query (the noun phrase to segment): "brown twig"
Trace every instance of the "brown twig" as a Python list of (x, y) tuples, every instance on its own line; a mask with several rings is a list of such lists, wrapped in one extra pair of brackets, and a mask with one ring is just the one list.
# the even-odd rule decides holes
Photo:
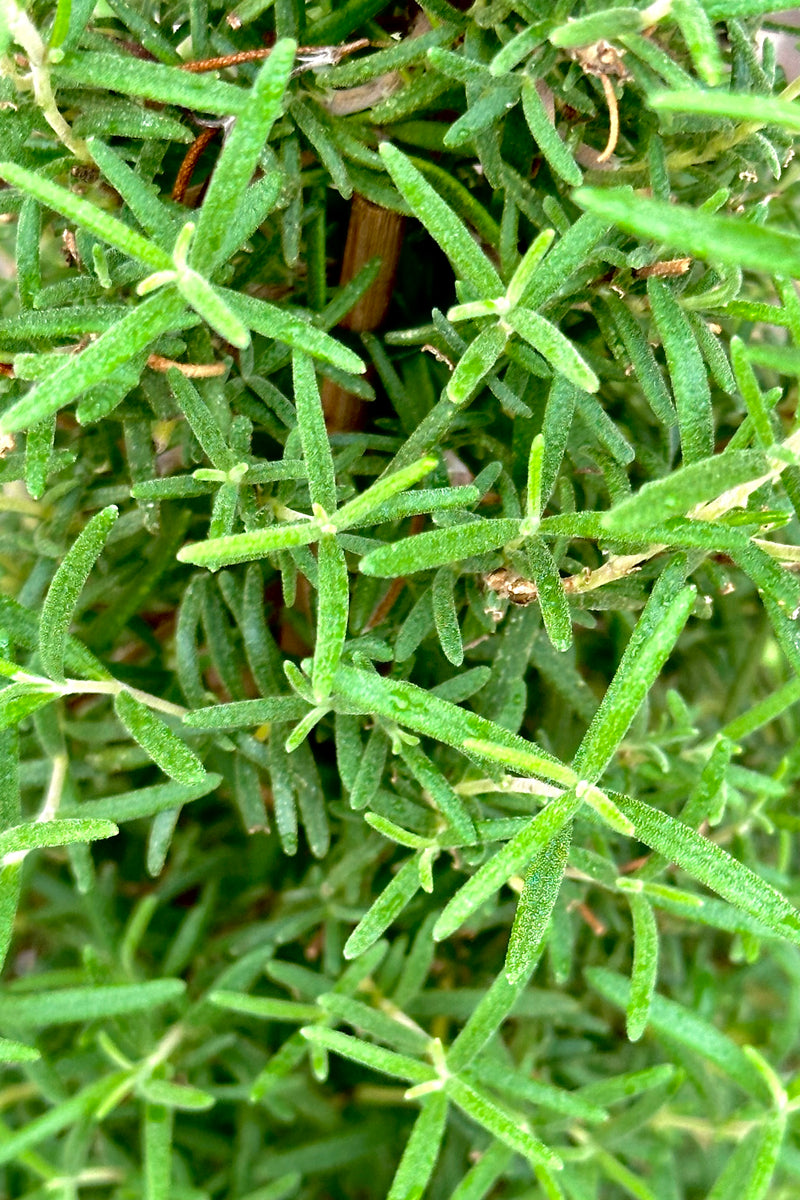
[[(351, 281), (367, 263), (380, 256), (381, 264), (377, 277), (340, 323), (340, 327), (359, 332), (377, 329), (384, 319), (390, 303), (403, 236), (404, 218), (395, 212), (380, 207), (355, 194), (351, 206), (349, 224), (340, 277), (342, 286)], [(363, 412), (363, 401), (333, 381), (325, 378), (322, 391), (322, 400), (328, 429), (332, 432), (343, 432), (357, 428)]]
[(609, 111), (609, 130), (608, 139), (605, 147), (598, 157), (597, 162), (602, 163), (607, 162), (615, 150), (619, 136), (619, 113), (617, 99), (611, 79), (605, 74), (601, 74), (600, 78)]
[[(316, 66), (332, 66), (337, 64), (341, 59), (370, 46), (370, 39), (362, 38), (353, 42), (335, 46), (298, 46), (297, 55), (298, 64), (305, 69), (310, 69)], [(273, 47), (263, 47), (181, 64), (181, 69), (193, 73), (201, 73), (233, 67), (246, 62), (257, 61), (267, 58), (271, 54)]]
[(218, 131), (218, 127), (208, 127), (203, 129), (195, 140), (189, 147), (179, 169), (172, 192), (172, 199), (178, 203), (184, 203), (186, 195), (196, 164), (205, 149), (215, 137)]
[(187, 378), (207, 378), (219, 376), (225, 373), (228, 368), (224, 362), (207, 363), (183, 363), (152, 353), (147, 360), (147, 365), (152, 369), (160, 372), (164, 372), (173, 367), (177, 369)]
[(659, 261), (640, 268), (634, 268), (633, 273), (635, 278), (664, 277), (671, 277), (683, 275), (689, 270), (693, 261), (691, 257)]

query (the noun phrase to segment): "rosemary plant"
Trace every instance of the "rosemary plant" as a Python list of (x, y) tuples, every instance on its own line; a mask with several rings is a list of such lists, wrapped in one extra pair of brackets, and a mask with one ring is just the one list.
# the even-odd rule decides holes
[(212, 0), (0, 0), (0, 948), (0, 1194), (12, 1200), (703, 1200), (789, 1200), (800, 1188), (800, 870), (794, 845), (800, 758), (800, 430), (797, 419), (800, 342), (797, 93), (775, 56), (783, 28), (773, 0), (658, 0), (646, 7), (532, 0), (241, 0), (235, 7)]

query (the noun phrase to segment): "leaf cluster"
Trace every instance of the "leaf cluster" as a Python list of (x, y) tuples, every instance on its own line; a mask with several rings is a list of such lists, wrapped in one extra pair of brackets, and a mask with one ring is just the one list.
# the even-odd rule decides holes
[[(796, 422), (800, 335), (796, 82), (786, 82), (761, 0), (681, 0), (647, 7), (514, 3), (263, 0), (6, 4), (0, 13), (0, 891), (0, 1193), (32, 1200), (270, 1200), (546, 1197), (550, 1200), (777, 1200), (797, 1194), (800, 917), (793, 792), (800, 773), (800, 431)], [(388, 247), (352, 254), (374, 214), (404, 242), (392, 291)], [(382, 325), (352, 318), (383, 288)]]

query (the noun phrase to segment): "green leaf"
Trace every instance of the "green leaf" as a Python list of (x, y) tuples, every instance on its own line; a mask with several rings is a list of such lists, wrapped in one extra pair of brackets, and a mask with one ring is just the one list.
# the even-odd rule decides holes
[(428, 531), (373, 550), (362, 559), (360, 569), (363, 574), (389, 578), (447, 565), (502, 547), (519, 536), (521, 524), (517, 519), (482, 520)]
[(28, 716), (59, 697), (58, 687), (26, 682), (19, 682), (0, 689), (0, 731), (15, 728)]
[(690, 464), (706, 458), (714, 452), (714, 428), (710, 389), (705, 365), (690, 322), (678, 304), (668, 285), (661, 279), (652, 277), (646, 282), (654, 321), (664, 349), (675, 398), (684, 464)]
[(472, 1083), (468, 1083), (456, 1077), (450, 1077), (445, 1085), (448, 1097), (469, 1117), (499, 1140), (524, 1157), (533, 1165), (543, 1166), (558, 1170), (562, 1165), (558, 1155), (543, 1143), (532, 1136), (526, 1127), (526, 1123), (520, 1116), (503, 1108)]
[(534, 81), (525, 77), (522, 90), (522, 103), (524, 115), (533, 138), (554, 175), (561, 178), (572, 187), (580, 187), (584, 178), (569, 150), (557, 133), (554, 125), (549, 118)]
[(411, 1197), (422, 1197), (435, 1167), (445, 1130), (447, 1114), (447, 1096), (442, 1089), (426, 1097), (407, 1143), (386, 1200), (407, 1200)]
[(764, 454), (751, 450), (729, 450), (722, 454), (713, 456), (680, 468), (661, 479), (644, 484), (637, 493), (624, 500), (602, 516), (603, 525), (611, 532), (618, 534), (684, 514), (697, 505), (709, 503), (718, 498), (721, 494), (760, 477), (768, 469)]
[(541, 775), (567, 787), (573, 787), (578, 781), (578, 776), (573, 769), (547, 756), (535, 745), (516, 739), (517, 744), (511, 745), (468, 736), (463, 742), (464, 748), (490, 761), (501, 763), (511, 770), (526, 774)]
[(589, 213), (585, 213), (566, 230), (534, 272), (525, 293), (525, 309), (539, 309), (565, 286), (579, 269), (591, 260), (593, 249), (606, 234), (612, 222), (599, 220)]
[(349, 576), (344, 553), (333, 535), (322, 535), (318, 548), (318, 598), (317, 631), (312, 670), (312, 683), (315, 699), (322, 704), (329, 697), (333, 687), (335, 673), (340, 661), (346, 637), (349, 611)]
[(191, 381), (177, 368), (171, 367), (167, 372), (167, 380), (176, 402), (189, 424), (202, 449), (216, 469), (226, 472), (234, 465), (234, 456), (224, 439), (218, 425), (208, 407)]
[(144, 230), (165, 251), (173, 246), (177, 230), (175, 221), (152, 187), (142, 180), (115, 150), (96, 137), (90, 137), (87, 141), (88, 148), (95, 162), (108, 182), (123, 198), (128, 207)]
[[(580, 777), (592, 783), (599, 779), (612, 759), (647, 694), (675, 646), (693, 608), (696, 592), (694, 586), (683, 587), (675, 593), (675, 577), (666, 570), (659, 579), (626, 648), (617, 670), (575, 756), (573, 767)], [(680, 569), (674, 573), (680, 577)]]
[(117, 507), (112, 505), (104, 509), (91, 518), (63, 559), (52, 580), (44, 601), (40, 621), (40, 657), (45, 671), (56, 681), (65, 681), (64, 665), (69, 627), (77, 602), (89, 575), (104, 547), (109, 534), (119, 515)]
[(729, 1159), (708, 1195), (708, 1200), (767, 1200), (786, 1131), (786, 1113), (780, 1112), (771, 1115), (756, 1126), (755, 1130), (740, 1142)]
[(681, 112), (717, 118), (722, 117), (745, 122), (749, 125), (764, 125), (779, 126), (794, 132), (800, 132), (800, 110), (794, 102), (753, 92), (739, 93), (721, 90), (712, 92), (696, 89), (654, 93), (648, 97), (648, 104), (658, 111)]
[(721, 83), (724, 77), (724, 65), (715, 30), (700, 0), (674, 0), (672, 7), (672, 14), (678, 25), (698, 74), (704, 82), (713, 87)]
[(502, 323), (496, 323), (483, 329), (469, 345), (459, 360), (447, 386), (447, 396), (457, 407), (465, 404), (474, 396), (481, 384), (493, 369), (505, 350), (508, 338), (508, 334)]
[[(549, 802), (516, 836), (484, 863), (472, 877), (458, 890), (445, 907), (434, 928), (434, 938), (438, 941), (448, 938), (484, 903), (502, 887), (511, 876), (525, 869), (535, 856), (545, 851), (578, 810), (582, 801), (576, 790), (570, 790)], [(515, 953), (512, 973), (515, 981), (520, 975), (524, 955)]]
[(525, 308), (514, 308), (506, 314), (503, 321), (522, 337), (547, 360), (556, 372), (562, 375), (577, 387), (589, 392), (596, 392), (600, 385), (596, 375), (576, 350), (572, 342), (554, 325), (539, 314)]
[[(425, 478), (437, 466), (437, 459), (431, 456), (384, 476), (338, 509), (331, 517), (331, 523), (340, 531), (363, 523), (372, 513), (375, 517), (375, 521), (387, 519), (384, 515), (385, 508), (391, 500)], [(437, 499), (449, 499), (453, 489), (425, 489), (425, 502), (434, 505)], [(412, 504), (417, 496), (422, 501), (421, 492), (411, 492), (404, 498)], [(467, 503), (472, 496), (464, 492), (459, 496)]]
[(529, 283), (537, 267), (549, 249), (555, 237), (555, 231), (551, 229), (544, 229), (532, 242), (517, 266), (509, 283), (506, 295), (507, 302), (513, 307), (520, 304), (524, 305)]
[(175, 979), (162, 979), (151, 981), (140, 981), (134, 984), (65, 988), (40, 993), (30, 992), (0, 995), (0, 1020), (15, 1026), (44, 1028), (52, 1025), (91, 1021), (122, 1016), (138, 1012), (145, 1012), (166, 1004), (172, 1004), (183, 997), (186, 986), (183, 980)]
[(378, 150), (396, 186), (415, 214), (450, 260), (457, 275), (472, 283), (482, 297), (499, 296), (504, 290), (499, 275), (476, 243), (464, 224), (405, 155), (390, 143), (384, 141)]
[(19, 188), (46, 206), (94, 234), (103, 241), (156, 270), (169, 269), (172, 265), (171, 257), (164, 249), (137, 233), (118, 219), (79, 196), (55, 183), (42, 174), (37, 174), (9, 162), (0, 162), (0, 176), (9, 184)]
[(218, 292), (226, 304), (244, 325), (254, 332), (283, 343), (292, 348), (347, 372), (361, 375), (366, 369), (365, 364), (353, 351), (335, 340), (327, 333), (313, 325), (299, 314), (242, 292), (219, 288)]
[(447, 567), (442, 567), (435, 574), (431, 589), (433, 614), (436, 631), (445, 657), (455, 666), (460, 666), (464, 659), (464, 650), (454, 593), (454, 589), (458, 576), (457, 570)]
[(398, 1054), (383, 1047), (373, 1045), (346, 1034), (320, 1026), (314, 1026), (301, 1029), (300, 1033), (306, 1040), (314, 1045), (320, 1046), (345, 1058), (375, 1071), (416, 1084), (425, 1083), (435, 1079), (435, 1073), (432, 1067), (407, 1056)]
[(634, 372), (634, 376), (654, 413), (666, 426), (673, 426), (676, 420), (675, 410), (655, 355), (638, 322), (624, 302), (612, 292), (603, 298), (617, 332), (623, 343)]
[(95, 385), (110, 377), (116, 369), (126, 363), (166, 332), (186, 325), (186, 304), (176, 291), (167, 288), (137, 305), (76, 356), (70, 356), (60, 367), (4, 412), (0, 421), (0, 432), (11, 433), (37, 425)]
[(105, 818), (118, 824), (175, 810), (179, 811), (181, 806), (214, 791), (223, 780), (219, 774), (208, 773), (198, 783), (189, 785), (173, 781), (89, 800), (83, 800), (74, 808), (64, 805), (59, 812), (64, 816), (74, 817), (79, 813), (94, 819)]
[(298, 425), (312, 502), (321, 506), (326, 514), (333, 513), (336, 507), (336, 487), (333, 460), (313, 364), (307, 355), (296, 352), (293, 356), (293, 381)]
[(756, 271), (784, 275), (800, 275), (800, 237), (735, 218), (708, 214), (696, 209), (637, 196), (626, 188), (604, 189), (581, 188), (572, 194), (577, 204), (597, 217), (614, 224), (628, 233), (655, 240), (671, 250), (715, 263), (727, 263)]
[(374, 944), (413, 898), (420, 886), (419, 864), (415, 855), (406, 861), (375, 900), (349, 937), (343, 951), (345, 958), (352, 959), (362, 954)]
[(733, 337), (730, 343), (731, 363), (739, 390), (744, 400), (756, 433), (757, 442), (762, 449), (767, 450), (775, 441), (770, 412), (748, 357), (747, 348), (740, 338)]
[(575, 1091), (569, 1091), (534, 1078), (522, 1071), (510, 1070), (507, 1064), (486, 1054), (470, 1065), (470, 1075), (494, 1090), (568, 1117), (593, 1123), (602, 1123), (610, 1118), (607, 1110), (585, 1099)]
[(15, 1131), (0, 1146), (0, 1166), (13, 1161), (41, 1142), (51, 1138), (62, 1130), (85, 1120), (102, 1104), (121, 1087), (125, 1087), (129, 1080), (129, 1071), (107, 1073), (102, 1079), (94, 1081), (66, 1100), (56, 1104), (39, 1116), (27, 1122), (25, 1126)]
[(778, 717), (791, 706), (800, 700), (800, 678), (794, 678), (773, 692), (731, 721), (720, 731), (722, 736), (736, 742), (743, 739)]
[(179, 561), (208, 567), (214, 570), (226, 565), (263, 559), (277, 550), (306, 545), (319, 539), (321, 535), (321, 527), (316, 521), (309, 521), (298, 524), (280, 524), (263, 529), (211, 539), (182, 547), (176, 555)]
[(35, 1048), (22, 1043), (4, 1038), (0, 1038), (0, 1062), (7, 1063), (29, 1062), (38, 1060), (41, 1056), (39, 1051)]
[(204, 1111), (214, 1106), (215, 1100), (211, 1094), (200, 1089), (172, 1082), (171, 1080), (150, 1078), (141, 1082), (137, 1090), (151, 1104), (156, 1104), (169, 1108), (192, 1112)]
[(81, 50), (67, 55), (54, 71), (56, 80), (82, 88), (91, 88), (120, 93), (204, 113), (210, 113), (220, 116), (237, 115), (247, 108), (249, 94), (245, 89), (204, 75), (190, 73), (177, 67), (122, 54)]
[(184, 724), (195, 728), (221, 730), (231, 730), (266, 724), (299, 720), (306, 713), (308, 706), (305, 701), (298, 697), (292, 695), (268, 697), (216, 705), (193, 710), (184, 716)]
[(209, 1002), (226, 1010), (271, 1021), (304, 1022), (316, 1020), (320, 1015), (318, 1007), (312, 1004), (299, 1003), (270, 997), (256, 996), (223, 990), (209, 994)]
[(645, 1031), (649, 1018), (651, 1005), (657, 979), (658, 963), (658, 932), (653, 910), (645, 895), (629, 890), (627, 894), (633, 918), (634, 946), (630, 993), (627, 1009), (627, 1033), (630, 1041), (637, 1041)]
[(567, 650), (572, 642), (572, 620), (569, 606), (557, 566), (549, 550), (541, 538), (533, 537), (526, 543), (526, 553), (531, 577), (535, 583), (543, 621), (549, 638), (554, 648), (560, 652)]
[(209, 273), (221, 262), (229, 227), (235, 216), (242, 194), (247, 187), (273, 125), (279, 115), (294, 63), (296, 44), (290, 39), (283, 39), (276, 44), (256, 77), (247, 100), (224, 144), (198, 216), (197, 231), (190, 257), (191, 265), (201, 273)]
[(548, 36), (552, 44), (561, 48), (572, 48), (588, 46), (600, 40), (613, 40), (625, 34), (639, 31), (643, 27), (644, 13), (636, 8), (621, 6), (616, 8), (604, 9), (583, 17), (568, 20), (566, 24), (557, 26)]
[(147, 1104), (142, 1115), (142, 1136), (144, 1159), (143, 1170), (145, 1185), (145, 1200), (169, 1200), (172, 1188), (172, 1139), (173, 1123), (172, 1110), (157, 1104)]
[(800, 913), (775, 888), (721, 848), (684, 823), (633, 798), (612, 792), (613, 800), (635, 826), (637, 837), (694, 878), (738, 908), (756, 918), (782, 938), (800, 945)]
[(125, 690), (115, 696), (114, 707), (118, 717), (130, 735), (168, 776), (183, 784), (192, 785), (204, 782), (206, 777), (205, 768), (193, 752), (167, 725), (140, 701)]
[(516, 911), (506, 956), (505, 971), (507, 977), (512, 984), (530, 972), (532, 964), (538, 960), (550, 922), (552, 911), (560, 891), (571, 839), (571, 826), (566, 826), (535, 858), (528, 869)]
[(221, 337), (237, 348), (243, 349), (250, 344), (250, 333), (246, 326), (226, 302), (219, 290), (214, 287), (197, 272), (189, 268), (183, 268), (174, 279), (175, 285), (183, 298)]
[[(656, 1036), (670, 1044), (684, 1046), (705, 1058), (737, 1083), (751, 1096), (763, 1097), (766, 1089), (761, 1076), (739, 1046), (713, 1025), (680, 1004), (655, 994), (652, 999), (650, 1025)], [(627, 979), (604, 968), (593, 967), (586, 970), (585, 974), (591, 986), (612, 1003), (623, 1009), (628, 1006), (630, 990)]]
[(472, 844), (478, 840), (476, 828), (463, 800), (452, 787), (444, 775), (424, 753), (418, 746), (405, 743), (400, 746), (403, 760), (426, 795), (448, 821), (454, 833), (466, 844)]
[(111, 820), (97, 819), (59, 819), (33, 822), (17, 825), (0, 832), (0, 860), (10, 855), (23, 855), (34, 849), (65, 846), (71, 844), (84, 843), (115, 836), (119, 831), (116, 825)]

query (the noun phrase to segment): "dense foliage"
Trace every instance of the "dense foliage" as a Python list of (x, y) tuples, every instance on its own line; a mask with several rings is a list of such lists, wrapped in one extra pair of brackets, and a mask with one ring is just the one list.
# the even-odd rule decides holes
[(800, 437), (796, 417), (800, 346), (798, 171), (790, 159), (800, 117), (759, 0), (656, 0), (648, 9), (520, 0), (319, 0), (162, 0), (0, 2), (0, 436), (0, 944), (7, 955), (0, 993), (0, 1194), (16, 1200), (534, 1199), (753, 1200), (796, 1196), (800, 1178), (800, 913), (794, 796), (800, 772)]

